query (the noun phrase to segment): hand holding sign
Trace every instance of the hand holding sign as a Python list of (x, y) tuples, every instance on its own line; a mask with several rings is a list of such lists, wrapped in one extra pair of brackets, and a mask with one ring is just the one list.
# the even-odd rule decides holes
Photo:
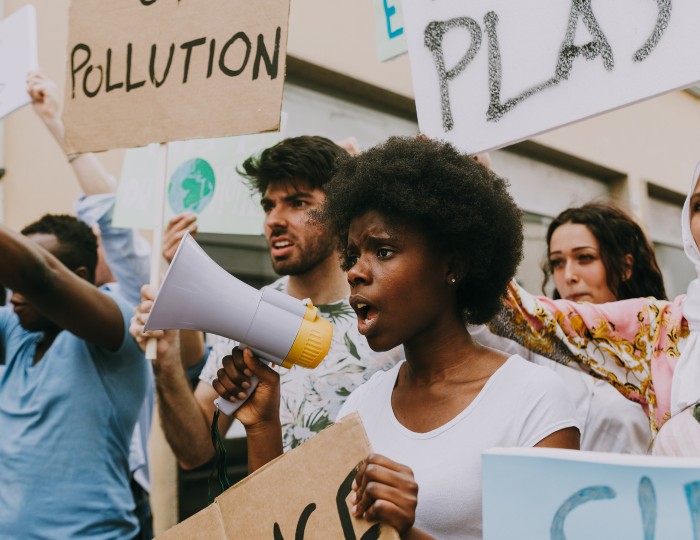
[(40, 117), (63, 150), (64, 136), (64, 127), (60, 116), (61, 108), (58, 96), (58, 89), (55, 83), (50, 79), (40, 70), (36, 70), (29, 73), (27, 80), (28, 91), (31, 98), (33, 107), (37, 115)]
[(352, 485), (353, 495), (352, 500), (354, 517), (370, 520), (378, 520), (389, 525), (404, 535), (414, 526), (418, 495), (418, 486), (414, 478), (412, 470), (408, 467), (395, 462), (384, 456), (377, 454), (370, 454), (358, 472)]

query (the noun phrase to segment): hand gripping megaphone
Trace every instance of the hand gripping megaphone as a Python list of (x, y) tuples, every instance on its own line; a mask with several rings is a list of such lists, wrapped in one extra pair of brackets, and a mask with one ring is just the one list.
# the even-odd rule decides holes
[[(310, 300), (299, 300), (271, 288), (258, 290), (240, 281), (215, 263), (187, 232), (181, 242), (158, 292), (144, 330), (183, 329), (203, 331), (232, 339), (251, 349), (258, 358), (289, 368), (295, 365), (311, 369), (317, 367), (330, 348), (333, 326), (320, 316)], [(233, 403), (220, 397), (214, 402), (224, 414), (231, 415), (244, 401)], [(254, 376), (247, 394), (251, 395), (258, 383)]]

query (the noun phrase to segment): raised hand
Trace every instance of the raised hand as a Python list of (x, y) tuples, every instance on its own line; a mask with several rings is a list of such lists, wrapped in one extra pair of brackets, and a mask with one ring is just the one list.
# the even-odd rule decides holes
[(162, 255), (170, 264), (176, 252), (182, 238), (188, 230), (193, 236), (197, 231), (197, 225), (196, 221), (197, 217), (195, 214), (186, 212), (178, 215), (174, 217), (169, 221), (163, 234), (163, 248)]
[(141, 349), (145, 351), (147, 342), (149, 338), (156, 338), (158, 341), (157, 356), (159, 360), (168, 357), (174, 357), (179, 359), (179, 355), (169, 355), (178, 344), (178, 330), (172, 330), (165, 331), (161, 330), (156, 330), (144, 332), (144, 327), (147, 321), (153, 305), (157, 292), (157, 288), (155, 285), (147, 284), (141, 288), (141, 295), (142, 301), (136, 307), (130, 322), (129, 332)]
[(27, 86), (34, 110), (46, 125), (49, 130), (63, 148), (64, 132), (63, 123), (60, 116), (60, 103), (57, 85), (40, 70), (29, 72), (27, 79)]

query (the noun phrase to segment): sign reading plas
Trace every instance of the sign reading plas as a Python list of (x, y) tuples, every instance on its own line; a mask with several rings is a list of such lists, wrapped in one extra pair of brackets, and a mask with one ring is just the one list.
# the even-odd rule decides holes
[(700, 80), (700, 32), (700, 3), (696, 0), (595, 0), (418, 0), (403, 3), (404, 26), (406, 30), (420, 129), (429, 136), (450, 141), (465, 151), (474, 153), (501, 147), (566, 124), (676, 89), (687, 87)]
[(279, 126), (285, 67), (289, 0), (71, 0), (64, 116), (67, 144), (73, 152), (99, 151), (113, 148), (142, 146), (150, 143), (245, 134), (277, 130)]

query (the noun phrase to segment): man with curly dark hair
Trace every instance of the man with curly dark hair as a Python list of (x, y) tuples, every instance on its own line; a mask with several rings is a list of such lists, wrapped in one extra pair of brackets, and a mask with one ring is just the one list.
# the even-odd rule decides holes
[(138, 530), (131, 491), (128, 457), (130, 439), (149, 383), (150, 367), (126, 330), (133, 307), (109, 290), (97, 288), (93, 283), (97, 261), (97, 239), (88, 226), (68, 215), (47, 215), (23, 229), (21, 236), (0, 225), (0, 283), (12, 290), (11, 305), (0, 309), (0, 464), (0, 538), (56, 537), (133, 538)]
[[(336, 234), (351, 290), (350, 302), (358, 318), (358, 328), (373, 349), (379, 352), (403, 344), (407, 359), (388, 371), (379, 372), (349, 396), (337, 417), (359, 412), (374, 452), (354, 478), (353, 515), (378, 520), (393, 526), (404, 538), (481, 538), (481, 452), (494, 446), (515, 447), (545, 446), (578, 449), (580, 438), (573, 405), (561, 380), (548, 369), (480, 345), (471, 338), (464, 323), (483, 323), (493, 316), (521, 257), (522, 231), (520, 212), (507, 191), (507, 182), (446, 143), (419, 138), (394, 138), (340, 164), (327, 190), (327, 203), (317, 217)], [(280, 387), (268, 368), (247, 353), (224, 366), (215, 385), (222, 397), (236, 396), (249, 372), (261, 378), (258, 390), (238, 411), (246, 411), (244, 425), (253, 427), (248, 438), (249, 456), (271, 458), (281, 433), (272, 427), (274, 397)]]

